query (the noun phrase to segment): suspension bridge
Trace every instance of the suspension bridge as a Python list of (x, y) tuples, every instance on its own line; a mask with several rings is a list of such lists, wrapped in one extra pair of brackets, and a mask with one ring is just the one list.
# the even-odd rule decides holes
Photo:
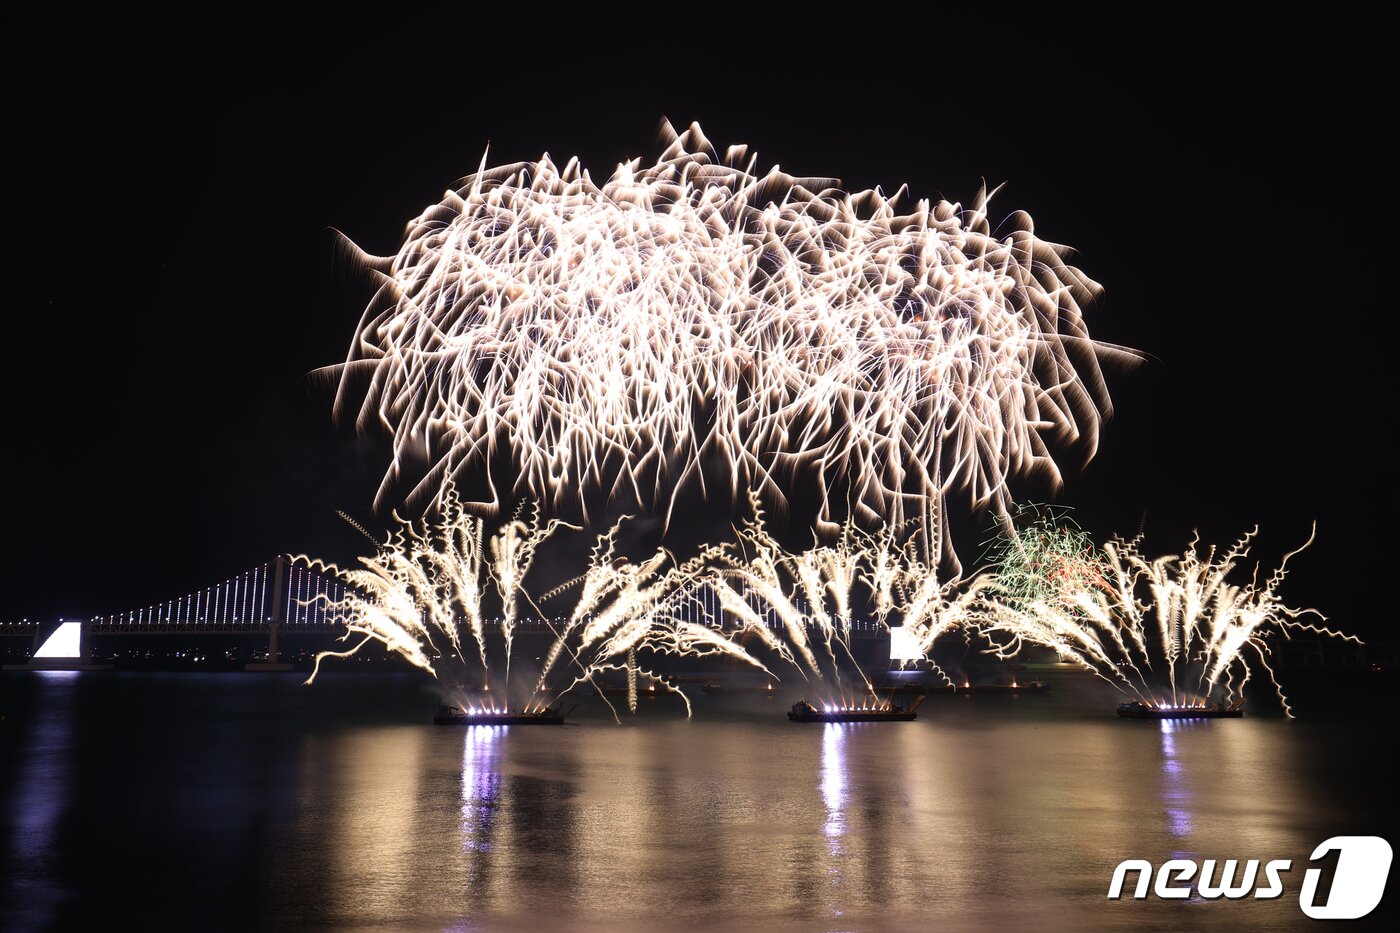
[(344, 627), (329, 611), (329, 603), (344, 596), (344, 585), (330, 574), (322, 573), (286, 555), (281, 555), (225, 580), (164, 601), (121, 612), (78, 620), (64, 619), (48, 622), (28, 620), (0, 624), (0, 636), (33, 636), (36, 654), (65, 625), (79, 625), (83, 643), (89, 636), (210, 635), (266, 635), (268, 642), (266, 666), (278, 665), (278, 638), (282, 632), (343, 631)]
[[(346, 625), (334, 605), (346, 595), (346, 585), (333, 575), (315, 569), (303, 559), (280, 555), (220, 582), (166, 600), (115, 613), (78, 620), (0, 622), (0, 637), (31, 637), (36, 657), (67, 627), (74, 649), (92, 636), (209, 635), (255, 635), (267, 638), (267, 660), (249, 666), (268, 670), (288, 667), (279, 662), (279, 637), (284, 634), (307, 633), (343, 634)], [(713, 591), (704, 586), (685, 591), (667, 609), (683, 620), (722, 629), (734, 628), (737, 620), (721, 609)], [(564, 618), (524, 618), (515, 621), (516, 632), (546, 634), (557, 631)], [(870, 620), (853, 621), (851, 636), (859, 638), (886, 634), (886, 628)], [(752, 608), (775, 630), (784, 625), (773, 611), (750, 594), (745, 594)], [(498, 626), (501, 620), (485, 619), (487, 626)], [(800, 599), (795, 601), (800, 612), (806, 608)]]

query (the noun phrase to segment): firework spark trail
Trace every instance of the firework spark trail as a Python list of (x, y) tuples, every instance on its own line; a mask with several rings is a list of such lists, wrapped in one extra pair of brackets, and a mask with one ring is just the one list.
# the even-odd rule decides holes
[[(688, 718), (693, 712), (689, 697), (681, 688), (663, 674), (624, 663), (599, 662), (580, 675), (561, 692), (567, 693), (573, 689), (586, 683), (591, 684), (593, 676), (609, 671), (621, 672), (630, 676), (646, 678), (652, 683), (661, 685), (665, 690), (678, 696), (684, 703)], [(635, 703), (631, 703), (631, 711), (635, 713)]]
[[(910, 638), (907, 644), (915, 646), (938, 675), (951, 685), (953, 681), (933, 659), (933, 645), (941, 637), (954, 631), (975, 632), (985, 592), (992, 583), (985, 573), (966, 581), (955, 575), (945, 580), (940, 574), (938, 516), (932, 512), (937, 506), (931, 503), (917, 531), (900, 544), (893, 528), (885, 528), (874, 534), (850, 529), (860, 543), (855, 551), (857, 576), (868, 592), (875, 620), (889, 630), (896, 619)], [(935, 536), (931, 539), (923, 533), (931, 527)]]
[[(1201, 705), (1217, 694), (1225, 704), (1238, 698), (1251, 675), (1251, 658), (1264, 668), (1287, 715), (1293, 714), (1269, 663), (1268, 637), (1307, 632), (1361, 643), (1356, 637), (1304, 620), (1309, 615), (1326, 622), (1317, 609), (1287, 607), (1275, 592), (1286, 576), (1288, 560), (1314, 540), (1287, 554), (1278, 568), (1261, 585), (1257, 569), (1247, 584), (1230, 583), (1229, 577), (1247, 555), (1257, 527), (1221, 554), (1213, 546), (1202, 552), (1196, 539), (1183, 554), (1148, 560), (1140, 550), (1140, 538), (1110, 541), (1089, 571), (1061, 577), (1051, 592), (1027, 601), (1020, 593), (1022, 570), (1010, 568), (1010, 587), (992, 594), (978, 624), (1000, 657), (1013, 657), (1025, 643), (1049, 647), (1151, 705)], [(1029, 539), (1027, 552), (1043, 554), (1048, 548)], [(1048, 534), (1043, 526), (1021, 534), (1031, 539)]]
[[(622, 671), (626, 678), (629, 711), (636, 712), (640, 676), (680, 696), (691, 713), (689, 698), (665, 676), (639, 666), (638, 651), (685, 657), (729, 656), (771, 674), (767, 667), (731, 638), (718, 631), (679, 619), (677, 604), (693, 592), (709, 552), (683, 563), (667, 566), (671, 557), (664, 549), (640, 565), (618, 564), (613, 554), (616, 528), (599, 539), (589, 571), (581, 581), (582, 591), (565, 632), (559, 636), (548, 657), (555, 658), (566, 647), (583, 671), (564, 692), (604, 671)], [(576, 645), (567, 645), (567, 633), (582, 622)], [(604, 593), (612, 598), (597, 612)], [(571, 587), (570, 583), (551, 592), (553, 596)]]
[[(1069, 250), (1038, 238), (1021, 211), (993, 229), (985, 189), (970, 206), (922, 199), (899, 214), (905, 192), (841, 192), (835, 180), (760, 170), (743, 145), (719, 154), (695, 124), (679, 135), (667, 124), (668, 145), (656, 164), (624, 163), (600, 186), (572, 159), (561, 168), (550, 159), (480, 169), (412, 222), (395, 257), (362, 259), (379, 272), (381, 283), (338, 373), (337, 412), (392, 431), (396, 453), (376, 499), (381, 505), (402, 480), (416, 480), (412, 502), (439, 497), (445, 479), (482, 467), (499, 508), (492, 451), (509, 451), (513, 494), (527, 494), (557, 510), (582, 501), (581, 491), (597, 490), (670, 512), (679, 489), (719, 482), (735, 500), (751, 487), (781, 503), (786, 483), (818, 486), (825, 530), (836, 529), (830, 492), (841, 484), (860, 519), (900, 521), (907, 503), (965, 488), (973, 504), (1006, 507), (1008, 477), (1033, 471), (1060, 478), (1050, 444), (1072, 444), (1093, 456), (1101, 416), (1110, 410), (1099, 361), (1137, 355), (1090, 339), (1080, 309), (1100, 287), (1064, 260)], [(706, 480), (705, 460), (719, 463), (719, 480)]]
[(517, 619), (519, 598), (523, 590), (523, 581), (533, 562), (536, 549), (561, 527), (572, 527), (559, 520), (541, 523), (538, 506), (534, 506), (530, 523), (522, 521), (519, 516), (501, 528), (491, 540), (492, 572), (502, 598), (502, 617), (500, 623), (505, 652), (505, 678), (508, 686), (514, 631)]
[(648, 633), (647, 640), (649, 647), (667, 654), (698, 657), (709, 656), (725, 656), (735, 658), (756, 666), (766, 674), (780, 680), (772, 671), (739, 646), (737, 642), (707, 626), (672, 618), (666, 623), (655, 627)]
[[(794, 654), (804, 662), (808, 670), (820, 678), (826, 675), (811, 648), (807, 634), (808, 615), (799, 608), (790, 595), (800, 584), (800, 574), (794, 569), (801, 566), (802, 555), (795, 559), (786, 553), (766, 529), (764, 512), (756, 494), (750, 492), (750, 503), (755, 516), (737, 528), (737, 546), (715, 548), (706, 555), (718, 563), (719, 567), (712, 585), (724, 601), (733, 601), (738, 595), (730, 581), (737, 582), (746, 593), (752, 594), (776, 616)], [(835, 668), (836, 655), (832, 654), (833, 674), (839, 686), (840, 673)], [(761, 614), (755, 613), (761, 626), (765, 624)], [(827, 647), (831, 650), (828, 618)], [(818, 605), (815, 610), (825, 616)]]
[[(933, 541), (939, 532), (932, 505), (902, 543), (890, 526), (877, 533), (863, 532), (849, 519), (835, 542), (798, 553), (786, 552), (767, 529), (764, 511), (756, 495), (750, 495), (754, 517), (736, 528), (737, 542), (713, 549), (704, 557), (713, 567), (706, 583), (716, 592), (721, 608), (746, 629), (760, 633), (765, 645), (802, 672), (828, 684), (841, 702), (865, 702), (876, 690), (855, 659), (850, 646), (854, 607), (859, 596), (864, 594), (873, 609), (873, 619), (887, 629), (902, 624), (931, 664), (934, 641), (953, 630), (975, 631), (992, 578), (984, 575), (971, 581), (939, 579), (937, 556), (939, 544), (928, 545), (922, 523), (934, 523)], [(860, 681), (852, 696), (843, 684), (844, 670), (853, 670)], [(745, 594), (776, 618), (777, 628), (770, 628)], [(934, 668), (949, 684), (953, 682), (935, 663)], [(815, 643), (825, 648), (823, 657), (812, 649)], [(807, 636), (810, 628), (820, 641)]]
[[(439, 519), (416, 524), (396, 518), (398, 527), (379, 543), (375, 556), (360, 558), (360, 568), (345, 568), (310, 558), (297, 558), (334, 575), (346, 585), (343, 597), (320, 594), (309, 602), (323, 603), (331, 619), (347, 627), (346, 640), (358, 635), (362, 639), (348, 650), (320, 652), (308, 683), (314, 682), (324, 659), (349, 657), (375, 640), (441, 681), (450, 690), (464, 689), (474, 670), (489, 683), (489, 631), (499, 631), (508, 670), (512, 637), (522, 598), (538, 613), (538, 605), (523, 586), (537, 548), (564, 523), (543, 520), (537, 508), (517, 516), (487, 539), (484, 520), (467, 512), (450, 489)], [(629, 707), (635, 712), (638, 675), (680, 691), (640, 665), (641, 652), (701, 657), (725, 654), (770, 674), (766, 666), (722, 633), (678, 619), (675, 600), (696, 587), (704, 557), (676, 565), (665, 550), (636, 565), (615, 556), (616, 527), (597, 538), (585, 576), (545, 595), (554, 597), (578, 585), (580, 591), (571, 615), (561, 628), (548, 623), (556, 636), (526, 708), (536, 706), (550, 672), (564, 656), (578, 669), (572, 686), (590, 682), (602, 671), (621, 670), (627, 676)], [(488, 629), (482, 602), (491, 583), (504, 614)], [(458, 631), (464, 625), (472, 631), (479, 649), (474, 660), (463, 653)], [(482, 540), (489, 540), (493, 562), (484, 561)], [(509, 681), (500, 692), (509, 704)]]
[[(483, 670), (487, 665), (485, 623), (482, 617), (480, 580), (483, 563), (482, 535), (483, 522), (463, 513), (455, 496), (450, 496), (444, 501), (440, 519), (435, 529), (441, 547), (433, 548), (428, 540), (416, 540), (415, 554), (429, 565), (434, 573), (448, 581), (447, 590), (455, 595), (455, 607), (462, 613), (474, 638)], [(461, 654), (459, 626), (450, 624), (447, 631), (448, 638), (460, 658)]]
[(1024, 606), (1038, 599), (1053, 602), (1067, 600), (1080, 590), (1093, 589), (1112, 592), (1106, 581), (1109, 568), (1093, 539), (1076, 524), (1066, 509), (1024, 504), (1017, 507), (1011, 517), (1010, 531), (1004, 525), (995, 540), (987, 544), (989, 562), (998, 568), (996, 587), (1005, 600)]
[(542, 595), (540, 601), (548, 601), (577, 586), (581, 588), (571, 614), (561, 630), (555, 632), (556, 637), (543, 663), (537, 689), (543, 689), (546, 679), (565, 650), (570, 637), (603, 603), (607, 596), (625, 582), (626, 574), (617, 572), (616, 537), (625, 516), (611, 529), (599, 536), (590, 555), (589, 567), (585, 574), (558, 586)]
[(787, 662), (796, 666), (805, 678), (806, 674), (785, 641), (773, 632), (761, 616), (729, 582), (720, 575), (709, 580), (709, 585), (716, 594), (722, 613), (727, 613), (734, 620), (738, 621), (739, 628), (738, 635), (752, 634)]
[[(1140, 614), (1127, 569), (1117, 558), (1113, 543), (1101, 550), (1065, 510), (1025, 503), (1017, 508), (1010, 524), (1012, 532), (1003, 531), (990, 548), (991, 562), (996, 568), (992, 611), (1000, 616), (1000, 635), (1016, 634), (1016, 646), (1023, 641), (1037, 642), (1023, 622), (1039, 620), (1045, 624), (1039, 635), (1053, 635), (1057, 652), (1066, 657), (1088, 656), (1112, 671), (1114, 686), (1135, 689), (1143, 675), (1123, 640), (1125, 635), (1133, 638), (1142, 658), (1148, 651), (1142, 626), (1125, 630), (1087, 594), (1097, 593), (1113, 601), (1129, 600), (1119, 607), (1126, 617)], [(1138, 680), (1130, 680), (1110, 659), (1123, 658)], [(1005, 612), (1006, 605), (1021, 614)]]

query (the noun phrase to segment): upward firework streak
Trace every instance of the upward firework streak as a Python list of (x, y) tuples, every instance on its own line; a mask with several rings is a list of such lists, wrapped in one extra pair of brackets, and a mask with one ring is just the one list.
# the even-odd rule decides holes
[(1060, 477), (1046, 441), (1057, 439), (1095, 451), (1100, 414), (1109, 410), (1099, 357), (1132, 353), (1091, 341), (1080, 308), (1100, 287), (1063, 259), (1068, 250), (1035, 237), (1029, 216), (1018, 212), (994, 229), (985, 190), (971, 206), (923, 200), (897, 214), (903, 193), (841, 192), (835, 180), (760, 171), (743, 145), (719, 155), (695, 125), (679, 136), (667, 125), (670, 143), (654, 166), (623, 163), (601, 187), (572, 159), (561, 169), (549, 158), (480, 170), (411, 223), (397, 256), (365, 260), (382, 273), (380, 292), (361, 322), (342, 374), (336, 410), (355, 412), (360, 428), (380, 423), (393, 432), (396, 455), (377, 496), (380, 503), (402, 479), (418, 478), (412, 500), (436, 498), (445, 479), (491, 463), (497, 449), (510, 452), (514, 489), (561, 508), (590, 488), (670, 512), (680, 488), (720, 483), (734, 499), (751, 487), (780, 502), (788, 482), (817, 483), (826, 530), (835, 531), (830, 494), (840, 485), (861, 519), (900, 521), (907, 503), (965, 488), (974, 504), (1006, 507), (1008, 475), (1037, 470)]
[[(875, 536), (862, 532), (849, 519), (835, 544), (796, 553), (785, 551), (769, 534), (756, 496), (750, 496), (755, 518), (739, 527), (737, 544), (711, 550), (705, 557), (717, 565), (707, 581), (724, 610), (783, 659), (827, 682), (838, 701), (867, 698), (875, 690), (852, 656), (850, 645), (854, 608), (862, 595), (869, 599), (876, 621), (883, 626), (902, 625), (917, 648), (929, 658), (935, 639), (955, 629), (971, 630), (991, 579), (982, 577), (970, 583), (940, 580), (936, 553), (921, 553), (917, 543), (929, 538), (913, 534), (901, 545), (890, 527)], [(852, 671), (859, 680), (852, 692), (844, 683)], [(776, 633), (766, 623), (765, 614), (777, 620)], [(937, 523), (937, 515), (927, 514), (924, 523)]]
[(989, 603), (980, 624), (1002, 658), (1015, 655), (1025, 643), (1050, 647), (1150, 705), (1200, 705), (1215, 695), (1227, 703), (1237, 697), (1250, 676), (1250, 659), (1256, 659), (1269, 675), (1286, 714), (1293, 715), (1269, 663), (1268, 636), (1304, 631), (1359, 642), (1357, 638), (1301, 620), (1311, 615), (1325, 621), (1317, 610), (1285, 606), (1275, 592), (1286, 576), (1288, 560), (1306, 546), (1286, 555), (1279, 568), (1261, 583), (1257, 569), (1247, 584), (1230, 583), (1229, 576), (1247, 556), (1254, 531), (1220, 554), (1213, 546), (1201, 554), (1195, 541), (1185, 554), (1149, 560), (1138, 550), (1139, 539), (1111, 541), (1100, 555), (1084, 552), (1073, 534), (1065, 538), (1061, 530), (1033, 527), (1020, 533), (1027, 543), (1025, 554), (1049, 557), (1047, 585), (1031, 592), (1020, 586), (1025, 558), (1012, 546), (1003, 551), (1010, 568), (1011, 590)]
[[(772, 673), (743, 643), (749, 642), (826, 684), (830, 699), (868, 701), (874, 690), (851, 655), (850, 641), (857, 601), (867, 598), (879, 625), (902, 624), (920, 650), (928, 653), (937, 637), (956, 628), (971, 628), (989, 580), (940, 582), (936, 561), (919, 552), (916, 535), (897, 545), (893, 530), (868, 535), (848, 519), (836, 543), (796, 553), (784, 550), (767, 530), (757, 494), (750, 493), (756, 518), (740, 526), (736, 543), (704, 549), (695, 559), (677, 564), (664, 549), (639, 564), (622, 559), (616, 549), (617, 526), (598, 537), (585, 574), (533, 599), (524, 586), (536, 549), (564, 525), (528, 509), (489, 535), (485, 520), (467, 512), (450, 488), (436, 521), (400, 524), (358, 568), (345, 569), (314, 560), (346, 584), (341, 598), (315, 597), (357, 643), (345, 650), (320, 653), (310, 683), (326, 659), (350, 656), (375, 641), (438, 678), (450, 691), (487, 679), (495, 661), (502, 661), (506, 679), (494, 693), (508, 703), (512, 648), (523, 605), (534, 619), (544, 619), (540, 606), (575, 593), (571, 614), (547, 625), (552, 637), (524, 707), (532, 708), (558, 683), (565, 693), (609, 671), (626, 676), (629, 707), (636, 711), (638, 678), (690, 700), (666, 675), (641, 666), (647, 656), (726, 656)], [(488, 620), (488, 605), (501, 611)]]
[[(308, 684), (314, 680), (324, 659), (347, 657), (375, 641), (441, 680), (448, 689), (462, 689), (471, 679), (488, 679), (497, 632), (507, 678), (500, 701), (509, 703), (510, 658), (522, 600), (539, 612), (523, 585), (537, 548), (563, 525), (560, 521), (543, 522), (536, 509), (507, 523), (487, 540), (484, 520), (465, 512), (449, 487), (437, 522), (416, 525), (401, 521), (372, 558), (361, 558), (361, 568), (344, 569), (319, 561), (308, 561), (335, 574), (347, 586), (343, 598), (317, 597), (358, 642), (347, 650), (320, 653)], [(679, 618), (674, 604), (693, 582), (700, 565), (694, 562), (674, 567), (664, 550), (640, 565), (618, 560), (613, 547), (616, 528), (600, 537), (585, 576), (546, 595), (556, 596), (577, 584), (580, 593), (570, 618), (558, 625), (550, 624), (554, 638), (525, 708), (537, 706), (551, 673), (561, 666), (572, 669), (575, 675), (565, 692), (605, 671), (624, 670), (633, 689), (629, 705), (636, 708), (635, 685), (639, 674), (688, 700), (665, 676), (638, 668), (638, 652), (695, 656), (726, 655), (767, 669), (744, 649), (714, 629)], [(489, 593), (502, 614), (489, 621), (483, 607)], [(463, 631), (472, 641), (463, 645)]]

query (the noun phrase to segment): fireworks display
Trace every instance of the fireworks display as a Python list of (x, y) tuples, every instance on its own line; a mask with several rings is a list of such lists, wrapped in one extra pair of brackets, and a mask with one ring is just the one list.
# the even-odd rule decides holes
[(1246, 558), (1256, 529), (1222, 552), (1211, 546), (1202, 553), (1196, 540), (1185, 553), (1148, 560), (1139, 549), (1140, 539), (1114, 539), (1098, 555), (1085, 549), (1077, 531), (1036, 525), (1017, 533), (1030, 559), (1045, 559), (1039, 590), (1024, 588), (1027, 558), (1016, 554), (1015, 541), (1002, 552), (1010, 568), (1010, 599), (991, 599), (982, 611), (979, 627), (993, 641), (998, 657), (1014, 657), (1027, 643), (1052, 648), (1063, 658), (1076, 662), (1149, 706), (1203, 706), (1210, 702), (1229, 703), (1240, 697), (1254, 661), (1267, 672), (1286, 714), (1293, 715), (1270, 664), (1270, 639), (1299, 631), (1360, 642), (1357, 638), (1304, 620), (1326, 621), (1316, 609), (1288, 607), (1276, 593), (1286, 576), (1288, 560), (1312, 542), (1285, 556), (1277, 569), (1261, 582), (1257, 566), (1247, 582), (1231, 582), (1231, 577)]
[[(1258, 662), (1273, 680), (1270, 639), (1300, 631), (1346, 638), (1278, 599), (1288, 559), (1266, 580), (1230, 581), (1252, 540), (1149, 561), (1132, 538), (1099, 548), (1061, 512), (1014, 506), (1009, 481), (1035, 471), (1058, 483), (1057, 452), (1071, 448), (1092, 457), (1109, 401), (1099, 367), (1105, 358), (1137, 359), (1137, 353), (1091, 339), (1081, 310), (1100, 288), (1066, 260), (1069, 250), (1038, 238), (1024, 212), (993, 226), (985, 189), (969, 207), (871, 191), (844, 192), (837, 181), (762, 169), (743, 145), (719, 153), (695, 124), (680, 134), (665, 124), (665, 150), (652, 166), (623, 162), (601, 186), (573, 159), (481, 167), (411, 223), (396, 256), (360, 258), (379, 272), (379, 286), (338, 375), (337, 413), (392, 434), (395, 454), (376, 496), (436, 507), (431, 524), (403, 524), (356, 570), (332, 568), (347, 589), (327, 606), (361, 642), (377, 641), (443, 680), (464, 683), (474, 675), (444, 672), (448, 664), (474, 668), (484, 683), (498, 657), (508, 689), (514, 640), (523, 615), (550, 629), (527, 708), (560, 681), (564, 692), (606, 674), (623, 677), (632, 711), (642, 682), (684, 695), (648, 657), (723, 655), (764, 670), (792, 666), (833, 703), (868, 702), (876, 690), (856, 662), (851, 634), (862, 626), (898, 633), (899, 647), (932, 664), (934, 642), (953, 630), (985, 637), (997, 658), (1012, 659), (1028, 644), (1049, 647), (1151, 706), (1234, 701)], [(599, 536), (585, 572), (535, 599), (525, 585), (539, 548), (574, 517), (588, 525), (590, 495), (670, 516), (685, 488), (749, 507), (730, 541), (708, 543), (684, 563), (664, 549), (639, 562), (618, 553), (617, 526)], [(953, 492), (997, 516), (1005, 533), (991, 555), (996, 569), (963, 581), (944, 515)], [(819, 503), (814, 545), (797, 553), (781, 546), (766, 525), (765, 504), (786, 504), (799, 490)], [(532, 503), (486, 535), (507, 499)], [(467, 478), (487, 499), (463, 505), (455, 489)], [(552, 618), (540, 605), (570, 598), (574, 609)]]
[(1099, 367), (1102, 356), (1134, 354), (1090, 339), (1080, 309), (1100, 288), (1066, 260), (1067, 249), (1037, 238), (1028, 215), (1018, 212), (994, 227), (985, 190), (970, 206), (921, 199), (900, 213), (904, 193), (839, 191), (836, 181), (761, 170), (744, 145), (719, 153), (695, 125), (679, 135), (667, 125), (668, 146), (653, 166), (626, 161), (600, 186), (572, 159), (561, 168), (551, 159), (480, 169), (411, 223), (400, 251), (389, 259), (362, 258), (381, 273), (379, 293), (365, 313), (340, 374), (337, 412), (392, 432), (396, 454), (379, 490), (379, 505), (407, 480), (415, 503), (439, 497), (444, 480), (479, 469), (490, 485), (488, 509), (501, 506), (500, 484), (557, 512), (576, 509), (589, 489), (669, 514), (679, 491), (689, 486), (741, 500), (750, 488), (781, 502), (793, 484), (816, 485), (825, 529), (834, 532), (846, 501), (863, 521), (900, 520), (909, 506), (964, 488), (974, 504), (1005, 508), (1008, 476), (1034, 471), (1060, 477), (1050, 446), (1061, 441), (1092, 456), (1109, 402)]
[[(314, 681), (324, 659), (348, 657), (374, 641), (436, 677), (457, 700), (478, 683), (489, 691), (493, 661), (502, 662), (503, 678), (491, 703), (511, 703), (511, 656), (522, 602), (532, 607), (532, 619), (550, 632), (551, 644), (530, 690), (523, 694), (523, 709), (535, 708), (550, 694), (549, 677), (561, 667), (573, 673), (561, 694), (607, 671), (623, 671), (631, 687), (629, 701), (635, 711), (637, 674), (685, 698), (664, 674), (638, 669), (638, 652), (690, 656), (727, 655), (766, 670), (760, 661), (713, 628), (680, 618), (675, 605), (699, 571), (696, 563), (674, 565), (664, 550), (643, 563), (630, 563), (615, 554), (616, 527), (599, 537), (585, 575), (544, 595), (553, 598), (576, 588), (578, 593), (572, 614), (565, 619), (550, 620), (523, 586), (536, 549), (562, 526), (561, 521), (542, 521), (537, 510), (506, 523), (488, 539), (484, 520), (465, 511), (452, 488), (447, 488), (438, 518), (430, 522), (400, 522), (371, 557), (361, 558), (359, 567), (351, 568), (300, 558), (335, 575), (344, 585), (343, 595), (315, 597), (332, 619), (347, 627), (346, 640), (358, 639), (346, 650), (321, 652), (308, 683)], [(488, 618), (489, 606), (500, 610)]]
[[(601, 689), (600, 674), (625, 676), (629, 708), (636, 711), (639, 679), (690, 700), (664, 672), (643, 667), (640, 658), (725, 656), (778, 678), (775, 667), (791, 665), (812, 684), (823, 702), (869, 701), (875, 692), (850, 649), (853, 625), (903, 626), (920, 652), (929, 652), (938, 636), (955, 629), (970, 630), (988, 580), (940, 582), (936, 566), (916, 545), (918, 534), (899, 544), (888, 531), (870, 535), (848, 520), (836, 543), (799, 552), (784, 550), (768, 531), (756, 493), (750, 495), (756, 516), (738, 527), (735, 542), (704, 548), (695, 558), (678, 564), (664, 549), (642, 562), (628, 561), (617, 552), (618, 525), (598, 537), (584, 574), (535, 597), (524, 586), (537, 549), (565, 525), (543, 519), (538, 508), (520, 513), (489, 535), (486, 520), (466, 511), (451, 488), (435, 520), (403, 522), (355, 569), (300, 558), (336, 576), (344, 589), (313, 597), (319, 608), (346, 628), (350, 648), (318, 654), (312, 682), (325, 659), (348, 657), (374, 641), (436, 677), (453, 697), (465, 696), (471, 684), (489, 690), (496, 665), (504, 675), (495, 690), (500, 703), (520, 696), (526, 711), (584, 684)], [(547, 629), (549, 644), (527, 689), (510, 687), (511, 658), (523, 606), (529, 607), (532, 624)], [(573, 598), (569, 615), (552, 618), (542, 607)]]
[(1025, 611), (1037, 603), (1054, 606), (1071, 614), (1075, 612), (1077, 594), (1086, 591), (1109, 591), (1107, 563), (1100, 548), (1068, 515), (1068, 511), (1027, 504), (1018, 507), (1010, 523), (1011, 533), (1000, 533), (990, 547), (990, 562), (996, 569), (995, 590), (999, 601)]
[[(849, 520), (834, 543), (794, 553), (783, 549), (769, 532), (756, 496), (750, 501), (756, 517), (737, 528), (737, 542), (710, 551), (715, 567), (708, 579), (725, 610), (760, 633), (763, 642), (804, 673), (823, 682), (818, 698), (843, 703), (861, 699), (875, 692), (851, 650), (852, 626), (868, 620), (886, 632), (893, 626), (903, 626), (911, 644), (931, 662), (932, 645), (939, 636), (958, 629), (971, 631), (988, 577), (970, 582), (940, 579), (937, 559), (919, 545), (929, 537), (914, 532), (899, 542), (889, 526), (878, 533), (866, 533)], [(920, 521), (937, 527), (937, 515), (927, 513)], [(761, 623), (766, 617), (776, 621), (772, 631)]]
[[(1245, 583), (1231, 580), (1249, 552), (1253, 531), (1224, 551), (1192, 545), (1184, 554), (1148, 559), (1137, 540), (1116, 539), (1100, 549), (1061, 515), (1047, 513), (1017, 529), (997, 551), (1000, 567), (967, 580), (942, 578), (917, 526), (900, 541), (890, 528), (868, 533), (849, 519), (833, 542), (794, 552), (783, 548), (769, 531), (756, 493), (750, 494), (754, 517), (740, 524), (731, 543), (707, 546), (694, 558), (679, 563), (664, 549), (637, 563), (618, 554), (618, 525), (598, 537), (584, 574), (535, 597), (523, 585), (537, 549), (564, 525), (542, 519), (538, 508), (520, 513), (488, 536), (486, 520), (466, 512), (450, 488), (436, 520), (401, 524), (358, 569), (318, 563), (345, 584), (338, 597), (322, 594), (315, 600), (359, 642), (344, 651), (323, 652), (316, 661), (351, 655), (373, 640), (434, 675), (455, 698), (476, 682), (489, 689), (494, 663), (505, 673), (495, 696), (509, 703), (512, 646), (524, 605), (549, 643), (523, 695), (527, 711), (585, 684), (606, 698), (601, 675), (625, 677), (628, 707), (636, 712), (640, 682), (691, 701), (667, 673), (646, 658), (727, 657), (779, 678), (778, 671), (794, 667), (822, 703), (873, 703), (877, 691), (857, 662), (851, 635), (860, 626), (899, 634), (947, 683), (954, 683), (933, 661), (933, 644), (949, 632), (984, 638), (997, 658), (1013, 659), (1027, 646), (1047, 647), (1151, 707), (1200, 707), (1237, 701), (1256, 664), (1266, 672), (1287, 715), (1293, 715), (1271, 666), (1272, 639), (1302, 632), (1359, 641), (1327, 627), (1316, 609), (1289, 607), (1277, 594), (1295, 550), (1262, 581), (1257, 567)], [(540, 605), (573, 599), (568, 616), (549, 616)]]

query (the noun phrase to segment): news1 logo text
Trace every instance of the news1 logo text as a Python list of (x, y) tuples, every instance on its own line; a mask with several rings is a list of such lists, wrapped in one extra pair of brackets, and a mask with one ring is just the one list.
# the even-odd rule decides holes
[[(1145, 859), (1128, 859), (1116, 865), (1107, 895), (1109, 899), (1121, 899), (1130, 875), (1135, 873), (1130, 897), (1143, 900), (1151, 894), (1166, 900), (1190, 898), (1193, 893), (1205, 900), (1253, 898), (1259, 900), (1278, 898), (1285, 893), (1285, 875), (1293, 869), (1291, 859), (1247, 859), (1242, 866), (1239, 859), (1193, 861), (1189, 859), (1170, 859), (1156, 868)], [(1312, 864), (1328, 859), (1333, 852), (1337, 853), (1329, 891), (1319, 897), (1318, 887), (1325, 870), (1321, 867), (1306, 868), (1298, 897), (1301, 912), (1313, 919), (1358, 919), (1372, 912), (1383, 897), (1392, 857), (1392, 848), (1385, 839), (1375, 836), (1336, 836), (1323, 841), (1312, 853), (1309, 860)]]

